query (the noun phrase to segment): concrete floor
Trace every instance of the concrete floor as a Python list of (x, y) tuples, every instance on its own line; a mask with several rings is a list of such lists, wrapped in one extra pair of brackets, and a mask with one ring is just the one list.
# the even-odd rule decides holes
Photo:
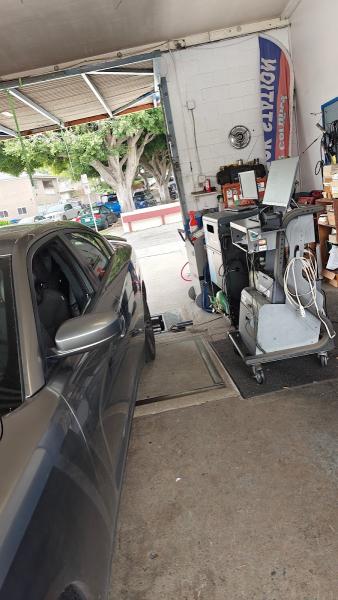
[(338, 458), (338, 402), (335, 383), (330, 382), (323, 391), (320, 385), (283, 392), (249, 400), (238, 397), (222, 399), (207, 404), (135, 418), (121, 507), (118, 536), (113, 567), (112, 600), (336, 600), (338, 596), (337, 558), (338, 554)]
[[(211, 360), (216, 371), (210, 378), (220, 377), (223, 383), (213, 388), (206, 378), (205, 389), (200, 389), (201, 359), (192, 349), (192, 339), (201, 340), (207, 345), (209, 340), (225, 335), (226, 323), (221, 319), (180, 334), (169, 333), (158, 335), (158, 360), (145, 368), (140, 389), (140, 398), (164, 396), (163, 400), (136, 408), (122, 497), (112, 577), (111, 600), (338, 600), (338, 557), (338, 411), (337, 382), (333, 381), (295, 388), (244, 400), (222, 369), (211, 350), (209, 358), (203, 353), (203, 368)], [(154, 269), (162, 292), (153, 289), (153, 278), (149, 277), (149, 293), (157, 309), (168, 295), (163, 276), (163, 256), (157, 255)], [(142, 261), (155, 260), (146, 237), (137, 240), (138, 252), (145, 252)], [(176, 272), (180, 258), (176, 250), (170, 254), (177, 254), (172, 266), (172, 273)], [(171, 295), (173, 308), (179, 307), (179, 296)], [(167, 242), (158, 246), (174, 243), (168, 230)], [(209, 317), (203, 313), (197, 318), (204, 323)]]

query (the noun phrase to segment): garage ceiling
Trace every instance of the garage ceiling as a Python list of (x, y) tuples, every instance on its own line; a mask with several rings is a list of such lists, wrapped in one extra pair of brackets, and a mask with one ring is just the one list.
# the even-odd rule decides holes
[(85, 58), (124, 49), (182, 37), (215, 29), (279, 17), (288, 1), (286, 0), (117, 0), (1, 0), (0, 38), (1, 42), (0, 57), (0, 76)]
[[(152, 72), (152, 54), (146, 54), (164, 42), (212, 30), (280, 17), (288, 2), (284, 0), (176, 0), (95, 0), (1, 0), (0, 41), (0, 136), (7, 136), (14, 132), (15, 125), (11, 110), (14, 105), (21, 132), (28, 133), (62, 125), (71, 125), (75, 122), (111, 116), (136, 103), (149, 104), (154, 87), (154, 78)], [(134, 53), (128, 49), (143, 48), (143, 58), (129, 64), (124, 57)], [(22, 85), (21, 77), (35, 76), (34, 85)], [(123, 51), (123, 61), (116, 68), (116, 55), (117, 51)], [(11, 88), (9, 97), (6, 87)], [(67, 75), (61, 78), (61, 71)]]

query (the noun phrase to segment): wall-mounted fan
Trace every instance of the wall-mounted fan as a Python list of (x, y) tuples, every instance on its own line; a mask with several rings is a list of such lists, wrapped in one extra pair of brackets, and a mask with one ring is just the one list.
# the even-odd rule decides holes
[(232, 128), (229, 134), (228, 138), (230, 143), (233, 147), (237, 149), (241, 149), (246, 148), (249, 144), (251, 139), (251, 135), (250, 130), (246, 127), (242, 125), (239, 125)]

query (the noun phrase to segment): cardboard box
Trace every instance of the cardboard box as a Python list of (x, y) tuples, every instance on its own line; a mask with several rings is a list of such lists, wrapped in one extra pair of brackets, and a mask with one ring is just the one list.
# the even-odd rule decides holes
[(331, 271), (327, 269), (323, 269), (322, 271), (322, 275), (325, 279), (327, 283), (336, 288), (338, 288), (338, 271)]
[(325, 178), (333, 178), (336, 176), (338, 176), (338, 164), (332, 164), (330, 165), (324, 165), (323, 172), (324, 179)]
[(335, 221), (335, 217), (333, 209), (329, 209), (328, 207), (327, 211), (328, 223), (329, 225), (334, 227), (336, 225)]

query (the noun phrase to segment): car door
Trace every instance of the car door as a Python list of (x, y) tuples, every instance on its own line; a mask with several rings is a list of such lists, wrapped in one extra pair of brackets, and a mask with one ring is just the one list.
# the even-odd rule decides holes
[[(108, 529), (100, 542), (96, 538), (91, 541), (97, 549), (102, 561), (99, 571), (101, 579), (109, 570), (110, 548), (118, 503), (118, 495), (114, 478), (114, 466), (106, 439), (101, 417), (101, 406), (106, 393), (108, 379), (114, 375), (114, 365), (110, 364), (111, 352), (118, 353), (120, 338), (118, 333), (109, 343), (84, 353), (61, 360), (52, 358), (45, 360), (46, 375), (48, 390), (63, 399), (72, 415), (77, 428), (79, 428), (88, 451), (89, 458), (83, 462), (84, 473), (90, 470), (91, 479), (88, 485), (92, 488), (102, 521), (100, 529), (104, 533), (104, 523)], [(44, 313), (44, 306), (40, 310), (40, 324), (51, 338), (55, 335), (57, 328), (64, 320), (63, 309), (58, 300), (54, 302), (55, 293), (59, 293), (68, 298), (68, 304), (71, 310), (68, 318), (96, 310), (100, 293), (99, 286), (87, 275), (80, 261), (77, 257), (59, 237), (48, 240), (47, 251), (53, 262), (52, 266), (47, 262), (52, 276), (48, 283), (50, 293), (46, 301), (47, 319)], [(87, 564), (93, 557), (88, 545), (83, 547), (83, 557), (81, 563), (81, 575), (86, 568), (91, 574), (93, 590), (99, 584), (91, 565)], [(46, 287), (43, 277), (49, 276), (34, 272), (35, 287), (39, 276)], [(87, 515), (81, 527), (92, 529)], [(84, 533), (87, 541), (96, 533), (92, 531), (91, 535)], [(38, 248), (37, 252), (46, 251), (46, 243), (42, 248)], [(52, 314), (52, 329), (48, 326)], [(35, 253), (32, 257), (32, 264), (34, 268)]]
[(121, 332), (118, 345), (110, 349), (109, 376), (106, 380), (106, 391), (100, 401), (100, 414), (106, 441), (109, 448), (113, 469), (116, 494), (120, 494), (123, 470), (125, 460), (138, 381), (143, 362), (144, 332), (143, 306), (140, 275), (136, 271), (133, 263), (131, 247), (125, 243), (116, 243), (112, 248), (99, 234), (73, 231), (66, 234), (67, 239), (85, 263), (88, 270), (97, 281), (99, 287), (95, 307), (98, 312), (115, 311), (121, 322)]

